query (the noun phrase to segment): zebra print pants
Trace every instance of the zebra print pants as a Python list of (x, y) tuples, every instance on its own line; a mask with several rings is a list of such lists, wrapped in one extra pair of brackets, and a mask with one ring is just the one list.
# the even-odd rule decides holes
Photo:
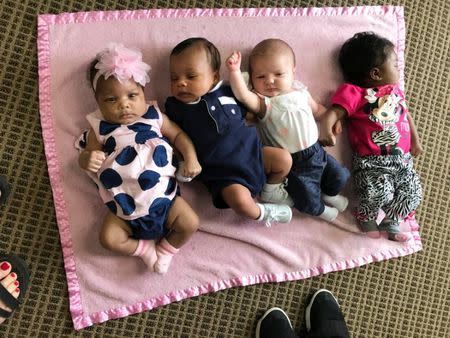
[(408, 153), (403, 155), (369, 156), (362, 157), (354, 156), (353, 161), (353, 175), (355, 188), (359, 199), (359, 205), (357, 211), (357, 216), (358, 220), (364, 222), (376, 220), (380, 209), (382, 209), (389, 218), (396, 221), (401, 221), (408, 215), (417, 208), (422, 198), (422, 190), (419, 177), (413, 168), (413, 160), (411, 155)]

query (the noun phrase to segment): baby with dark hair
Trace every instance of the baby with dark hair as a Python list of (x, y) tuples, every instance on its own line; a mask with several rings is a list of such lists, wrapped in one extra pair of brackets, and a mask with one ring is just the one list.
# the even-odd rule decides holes
[[(392, 42), (372, 32), (362, 32), (356, 34), (344, 43), (339, 54), (339, 62), (346, 82), (339, 87), (332, 99), (332, 106), (327, 111), (321, 122), (320, 137), (322, 144), (331, 146), (335, 144), (333, 129), (336, 122), (346, 117), (348, 122), (348, 137), (354, 153), (353, 162), (353, 174), (356, 191), (359, 198), (359, 204), (356, 215), (361, 228), (369, 237), (378, 238), (381, 231), (387, 231), (389, 239), (402, 242), (409, 240), (407, 233), (402, 233), (399, 226), (403, 219), (414, 213), (422, 198), (422, 191), (419, 178), (413, 168), (413, 156), (418, 156), (422, 151), (417, 131), (412, 119), (407, 110), (404, 93), (399, 84), (399, 73), (397, 67), (397, 56)], [(377, 218), (380, 208), (386, 215), (379, 225)]]
[[(196, 37), (183, 40), (173, 48), (170, 57), (171, 97), (166, 100), (165, 107), (168, 116), (180, 126), (190, 137), (194, 143), (202, 170), (198, 178), (208, 189), (212, 195), (213, 203), (217, 208), (230, 208), (241, 216), (263, 222), (269, 227), (272, 222), (289, 223), (292, 217), (292, 212), (289, 206), (290, 200), (283, 183), (292, 163), (289, 153), (285, 150), (272, 147), (263, 147), (254, 127), (246, 126), (244, 117), (247, 111), (236, 99), (230, 87), (220, 82), (220, 53), (212, 43), (205, 38)], [(262, 201), (272, 203), (258, 203), (253, 199), (259, 195)]]

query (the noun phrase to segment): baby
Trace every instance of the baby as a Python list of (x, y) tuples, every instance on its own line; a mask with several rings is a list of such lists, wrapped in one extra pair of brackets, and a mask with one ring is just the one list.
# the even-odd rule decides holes
[(299, 211), (316, 216), (328, 221), (333, 221), (339, 213), (345, 210), (348, 204), (348, 199), (338, 194), (343, 188), (349, 177), (349, 171), (328, 154), (324, 150), (318, 142), (318, 130), (315, 119), (326, 109), (314, 100), (303, 85), (298, 85), (294, 79), (296, 69), (294, 52), (290, 46), (282, 40), (276, 39), (268, 39), (260, 42), (253, 48), (249, 60), (249, 73), (254, 92), (249, 90), (240, 70), (241, 62), (241, 56), (239, 52), (234, 52), (227, 60), (226, 64), (229, 71), (230, 83), (234, 94), (248, 109), (256, 115), (261, 138), (264, 144), (286, 149), (290, 152), (293, 162), (288, 178), (288, 183), (286, 189), (294, 201), (294, 205)]
[[(166, 139), (181, 153), (184, 159), (183, 176), (196, 176), (201, 170), (193, 144), (181, 129), (160, 112), (156, 101), (146, 102), (144, 94), (144, 86), (149, 80), (148, 72), (151, 67), (142, 61), (141, 53), (118, 44), (110, 44), (106, 49), (99, 53), (90, 68), (90, 79), (99, 110), (87, 115), (87, 119), (91, 127), (88, 133), (83, 135), (85, 143), (79, 157), (79, 165), (84, 169), (96, 174), (95, 178), (101, 197), (109, 209), (100, 232), (100, 242), (106, 248), (121, 254), (141, 257), (151, 272), (166, 273), (172, 258), (188, 240), (198, 228), (199, 222), (197, 215), (179, 194), (175, 177), (175, 168), (172, 164), (172, 148)], [(155, 247), (155, 241), (161, 239)]]
[[(291, 202), (283, 184), (286, 175), (291, 165), (291, 160), (288, 152), (272, 147), (262, 147), (255, 128), (246, 126), (244, 118), (245, 110), (235, 99), (230, 87), (222, 84), (219, 73), (221, 63), (219, 51), (212, 43), (203, 38), (190, 38), (179, 43), (172, 51), (170, 57), (171, 96), (167, 100), (165, 106), (168, 116), (179, 125), (187, 133), (194, 143), (202, 169), (198, 178), (209, 190), (212, 195), (214, 205), (218, 208), (231, 208), (238, 214), (247, 218), (262, 221), (269, 227), (272, 221), (284, 223), (291, 222), (292, 212), (289, 206)], [(256, 203), (254, 198), (260, 194), (263, 201), (281, 204)]]
[[(335, 138), (331, 126), (344, 117), (348, 119), (348, 137), (354, 153), (353, 170), (355, 186), (360, 202), (357, 212), (357, 218), (362, 229), (369, 237), (378, 238), (381, 231), (387, 231), (389, 239), (404, 242), (410, 238), (407, 234), (400, 231), (399, 223), (407, 216), (415, 211), (421, 200), (422, 192), (419, 178), (413, 168), (412, 156), (418, 156), (422, 151), (418, 135), (412, 119), (407, 110), (404, 94), (399, 85), (399, 73), (397, 67), (397, 57), (392, 42), (371, 32), (362, 32), (355, 35), (344, 43), (339, 53), (339, 62), (346, 82), (339, 87), (332, 100), (332, 106), (326, 113), (321, 125), (321, 142), (326, 145), (335, 145)], [(384, 211), (385, 217), (378, 226), (376, 221), (380, 208)]]

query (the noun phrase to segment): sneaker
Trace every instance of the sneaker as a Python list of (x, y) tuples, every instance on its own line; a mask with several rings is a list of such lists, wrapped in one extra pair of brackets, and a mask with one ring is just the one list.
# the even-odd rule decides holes
[(320, 289), (313, 295), (309, 304), (306, 309), (305, 314), (306, 328), (308, 333), (315, 337), (343, 337), (347, 338), (350, 337), (346, 323), (342, 312), (336, 299), (330, 291), (325, 289)]
[(287, 192), (285, 188), (286, 183), (282, 183), (278, 184), (265, 184), (261, 192), (260, 197), (261, 201), (269, 203), (282, 204), (287, 205), (291, 207), (294, 206), (294, 202)]
[(256, 329), (255, 338), (294, 338), (295, 336), (293, 328), (288, 316), (281, 308), (273, 307), (265, 312), (257, 324)]
[(265, 221), (265, 225), (269, 228), (272, 224), (272, 222), (285, 223), (289, 223), (292, 218), (292, 211), (290, 207), (286, 205), (278, 204), (265, 203), (263, 204), (259, 204), (261, 211), (261, 215), (259, 219), (261, 221)]

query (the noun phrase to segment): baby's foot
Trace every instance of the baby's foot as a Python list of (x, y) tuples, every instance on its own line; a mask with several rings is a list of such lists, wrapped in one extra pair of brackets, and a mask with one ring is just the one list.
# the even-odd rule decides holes
[(331, 196), (324, 194), (322, 194), (322, 198), (325, 203), (330, 205), (336, 208), (340, 212), (344, 212), (347, 207), (349, 203), (349, 199), (344, 196), (340, 195)]
[(164, 237), (157, 245), (156, 248), (157, 260), (154, 266), (155, 271), (161, 274), (165, 274), (167, 272), (173, 257), (179, 250), (171, 245)]
[(379, 239), (381, 235), (379, 229), (378, 231), (378, 226), (376, 222), (374, 221), (370, 221), (362, 222), (363, 221), (359, 222), (359, 225), (362, 231), (367, 237), (377, 239), (378, 237)]
[[(15, 298), (17, 299), (20, 293), (19, 284), (16, 273), (11, 272), (11, 265), (7, 262), (0, 262), (0, 280), (1, 286)], [(1, 299), (0, 302), (0, 309), (7, 312), (11, 312), (13, 310), (7, 306)], [(7, 319), (1, 316), (0, 317), (0, 324), (4, 322)]]
[(155, 244), (155, 240), (139, 240), (138, 242), (138, 246), (136, 250), (133, 254), (133, 256), (139, 256), (144, 262), (147, 266), (149, 270), (153, 272), (154, 270), (154, 266), (158, 258), (156, 254)]
[(399, 242), (407, 242), (410, 238), (409, 234), (400, 231), (400, 221), (397, 221), (392, 219), (388, 217), (385, 217), (380, 224), (379, 228), (384, 231), (386, 231), (388, 235), (388, 239), (391, 240)]
[(407, 242), (410, 238), (410, 236), (406, 233), (398, 232), (400, 233), (388, 233), (388, 239), (391, 240), (399, 242)]
[(323, 213), (319, 215), (318, 216), (323, 219), (330, 222), (334, 221), (337, 217), (339, 212), (337, 208), (331, 207), (329, 207), (325, 205), (325, 207)]

